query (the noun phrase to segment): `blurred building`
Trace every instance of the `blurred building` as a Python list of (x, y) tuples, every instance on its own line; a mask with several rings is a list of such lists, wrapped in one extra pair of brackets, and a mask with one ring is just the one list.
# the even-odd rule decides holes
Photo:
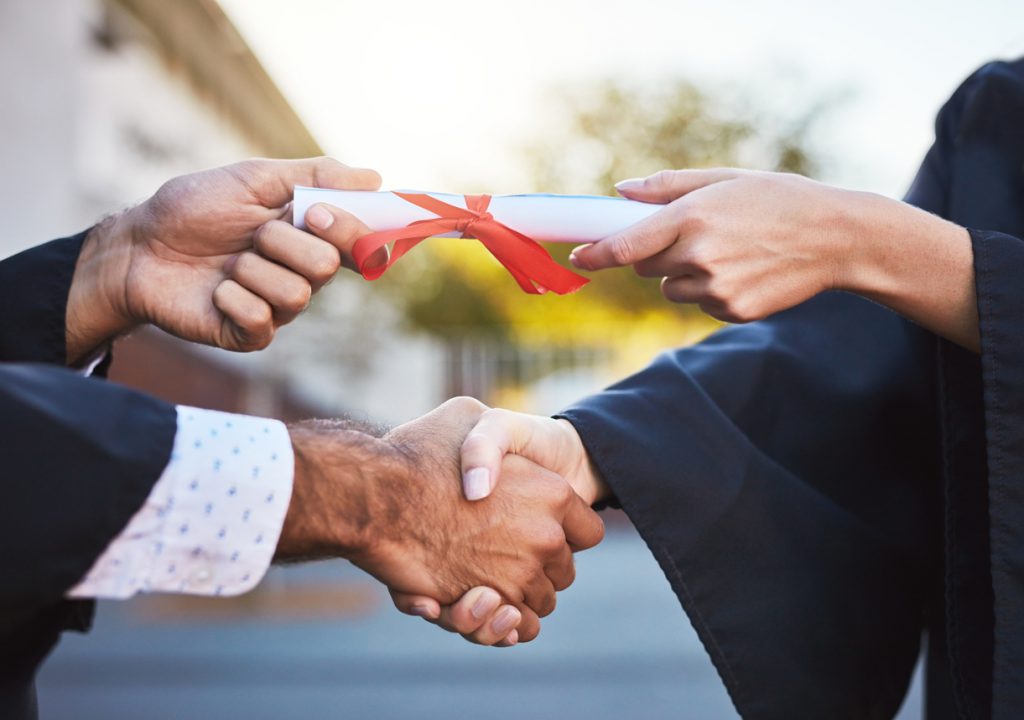
[[(0, 158), (0, 211), (5, 219), (0, 239), (0, 256), (88, 227), (104, 215), (150, 195), (166, 178), (252, 156), (309, 157), (323, 152), (215, 0), (48, 0), (44, 4), (1, 0), (0, 5), (0, 62), (6, 71), (0, 76)], [(368, 407), (370, 414), (390, 419), (412, 415), (439, 400), (442, 372), (428, 342), (393, 337), (410, 363), (417, 390), (392, 392), (387, 375), (395, 350), (357, 337), (366, 328), (328, 316), (309, 321), (306, 336), (286, 339), (273, 352), (244, 357), (188, 345), (148, 329), (118, 343), (113, 377), (177, 402), (289, 418), (299, 415), (338, 413), (349, 407)], [(316, 329), (327, 323), (344, 324), (350, 331), (341, 338)], [(360, 307), (360, 289), (347, 288), (334, 294)]]

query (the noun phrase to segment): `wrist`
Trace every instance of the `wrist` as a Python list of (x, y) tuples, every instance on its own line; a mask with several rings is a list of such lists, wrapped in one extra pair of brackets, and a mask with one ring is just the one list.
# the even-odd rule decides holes
[(612, 493), (599, 470), (592, 461), (575, 427), (568, 420), (558, 417), (557, 422), (567, 434), (570, 444), (574, 450), (573, 455), (576, 460), (566, 479), (581, 498), (590, 505), (609, 499)]
[(870, 193), (850, 192), (851, 200), (845, 204), (844, 221), (845, 233), (850, 240), (838, 288), (862, 295), (887, 305), (903, 296), (933, 270), (928, 267), (938, 260), (940, 268), (947, 255), (966, 256), (970, 260), (969, 242), (960, 242), (966, 234), (962, 228), (939, 217), (901, 201)]
[(381, 479), (400, 473), (401, 463), (387, 443), (374, 437), (344, 427), (343, 423), (327, 421), (312, 421), (289, 426), (295, 460), (292, 496), (278, 545), (277, 559), (342, 557), (352, 559), (366, 554), (379, 543), (379, 524), (373, 521), (380, 503)]
[(74, 365), (100, 347), (109, 343), (118, 336), (128, 332), (139, 323), (130, 316), (125, 300), (125, 283), (130, 263), (132, 236), (132, 211), (129, 210), (110, 217), (99, 223), (86, 237), (77, 261), (68, 296), (65, 326), (66, 352), (68, 364)]

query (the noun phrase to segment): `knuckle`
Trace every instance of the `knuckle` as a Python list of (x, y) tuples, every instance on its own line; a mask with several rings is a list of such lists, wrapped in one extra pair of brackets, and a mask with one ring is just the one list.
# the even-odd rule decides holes
[(664, 169), (657, 172), (647, 180), (654, 189), (665, 190), (671, 187), (675, 179), (676, 171), (669, 169)]
[(468, 414), (475, 413), (483, 414), (488, 410), (487, 406), (475, 398), (467, 396), (459, 396), (451, 399), (444, 404), (456, 412)]
[(538, 624), (533, 623), (526, 627), (520, 627), (518, 631), (519, 635), (519, 642), (522, 643), (530, 642), (537, 638), (540, 632), (540, 628)]
[(261, 350), (265, 349), (271, 343), (274, 334), (272, 329), (266, 332), (256, 333), (246, 333), (239, 343), (239, 348), (244, 351), (249, 352)]
[(661, 291), (663, 296), (668, 300), (672, 302), (680, 303), (685, 301), (682, 290), (679, 285), (679, 283), (673, 282), (671, 278), (665, 278), (661, 285)]
[(247, 275), (253, 268), (256, 257), (254, 253), (250, 252), (241, 252), (238, 256), (231, 273), (231, 277), (241, 277)]
[(610, 248), (610, 255), (614, 263), (618, 265), (627, 265), (633, 262), (635, 251), (635, 242), (630, 236), (622, 235), (612, 241)]
[(272, 320), (272, 309), (264, 302), (253, 303), (244, 313), (241, 319), (241, 325), (255, 337), (261, 337), (271, 328)]
[(724, 319), (733, 323), (746, 323), (757, 319), (753, 308), (748, 302), (743, 299), (734, 299), (723, 303), (723, 309)]
[(534, 541), (538, 550), (542, 555), (549, 556), (561, 552), (566, 543), (565, 535), (560, 526), (556, 525), (548, 525), (543, 528), (537, 530), (534, 536)]
[(331, 279), (339, 270), (341, 262), (339, 252), (335, 251), (330, 253), (325, 253), (316, 263), (312, 269), (312, 279), (317, 282), (321, 283)]
[(574, 563), (570, 563), (570, 564), (555, 586), (557, 591), (561, 591), (567, 589), (574, 583), (576, 575), (575, 567)]
[(704, 293), (705, 299), (709, 302), (720, 306), (724, 309), (731, 305), (734, 301), (731, 288), (726, 281), (718, 277), (712, 277), (708, 282)]
[(312, 293), (311, 286), (307, 283), (302, 283), (290, 296), (286, 304), (286, 309), (292, 312), (299, 313), (303, 312), (308, 306), (310, 302)]
[(539, 607), (535, 609), (535, 611), (539, 617), (546, 617), (553, 613), (556, 608), (557, 602), (557, 595), (553, 592), (545, 594), (539, 601)]

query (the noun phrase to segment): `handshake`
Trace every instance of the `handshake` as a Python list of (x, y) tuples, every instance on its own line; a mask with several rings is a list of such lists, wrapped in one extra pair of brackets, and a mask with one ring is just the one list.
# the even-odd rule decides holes
[[(339, 421), (310, 421), (290, 427), (295, 456), (293, 495), (277, 549), (279, 560), (343, 556), (387, 585), (399, 610), (428, 619), (479, 644), (508, 646), (534, 639), (540, 631), (539, 619), (554, 611), (557, 593), (575, 580), (573, 553), (597, 545), (603, 537), (603, 522), (588, 506), (606, 493), (570, 423), (491, 409), (471, 398), (454, 398), (428, 414), (377, 438)], [(460, 497), (460, 476), (466, 498)]]

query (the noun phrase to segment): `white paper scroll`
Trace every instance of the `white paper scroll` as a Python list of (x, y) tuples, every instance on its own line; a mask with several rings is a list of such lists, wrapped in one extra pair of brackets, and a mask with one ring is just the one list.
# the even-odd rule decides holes
[[(663, 206), (610, 197), (540, 194), (494, 195), (488, 208), (496, 220), (537, 241), (581, 243), (594, 242), (626, 228), (656, 212)], [(403, 227), (414, 221), (435, 218), (434, 214), (408, 202), (391, 192), (349, 191), (312, 188), (296, 186), (294, 193), (294, 222), (297, 227), (303, 228), (306, 211), (316, 202), (323, 202), (345, 210), (358, 218), (374, 231), (387, 230)], [(466, 208), (463, 195), (430, 192), (426, 194), (452, 205)]]

